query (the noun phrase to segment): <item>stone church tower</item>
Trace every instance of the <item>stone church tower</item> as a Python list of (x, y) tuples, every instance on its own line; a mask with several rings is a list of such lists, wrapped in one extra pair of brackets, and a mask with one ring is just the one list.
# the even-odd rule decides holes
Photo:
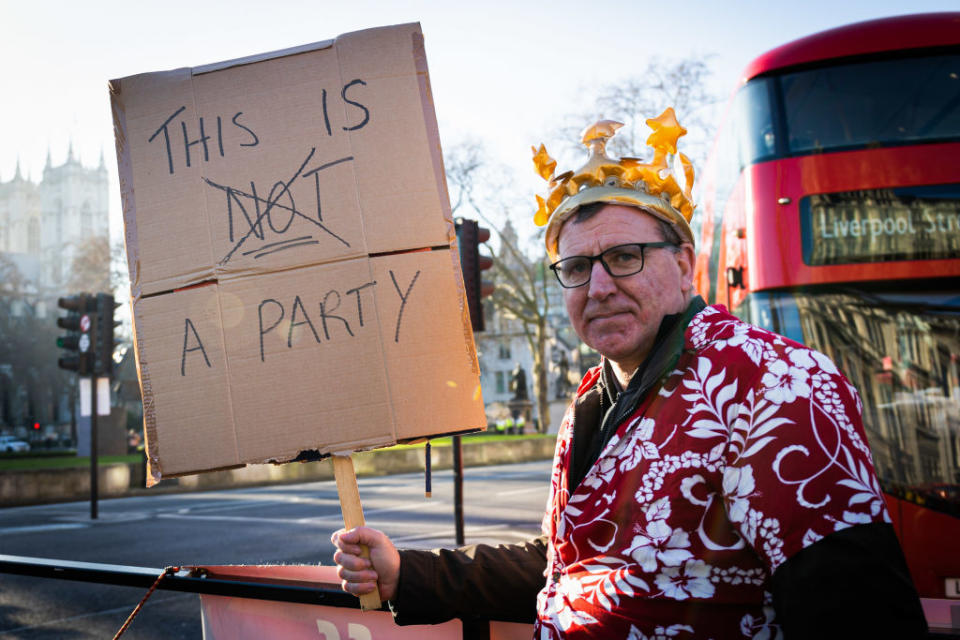
[(77, 246), (92, 237), (109, 235), (108, 210), (108, 176), (102, 151), (97, 168), (85, 168), (75, 155), (71, 143), (65, 163), (54, 168), (48, 152), (42, 178), (38, 184), (23, 177), (18, 163), (15, 174), (9, 182), (0, 181), (0, 252), (11, 255), (38, 291), (56, 291), (66, 279)]

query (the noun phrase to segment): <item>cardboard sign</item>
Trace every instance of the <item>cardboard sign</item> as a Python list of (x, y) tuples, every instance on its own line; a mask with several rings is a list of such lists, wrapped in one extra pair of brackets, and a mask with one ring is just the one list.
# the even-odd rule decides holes
[(144, 406), (150, 485), (165, 477), (254, 463), (290, 461), (305, 451), (342, 452), (485, 427), (478, 368), (465, 299), (420, 28), (412, 24), (349, 33), (327, 42), (204, 67), (132, 76), (110, 82), (132, 291), (135, 344)]

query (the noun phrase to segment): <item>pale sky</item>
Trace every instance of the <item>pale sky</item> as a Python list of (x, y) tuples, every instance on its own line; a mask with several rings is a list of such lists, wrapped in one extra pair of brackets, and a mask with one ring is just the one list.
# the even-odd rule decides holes
[(544, 187), (532, 170), (530, 147), (557, 117), (586, 105), (592, 87), (609, 84), (643, 70), (649, 57), (679, 58), (712, 54), (717, 93), (728, 95), (748, 61), (779, 44), (825, 29), (872, 18), (921, 12), (957, 10), (957, 0), (863, 0), (790, 2), (729, 0), (724, 2), (576, 1), (487, 0), (473, 3), (400, 0), (233, 0), (224, 3), (201, 0), (90, 0), (86, 1), (0, 0), (0, 55), (4, 89), (0, 103), (0, 181), (10, 181), (19, 158), (21, 173), (39, 182), (49, 149), (54, 166), (64, 163), (69, 143), (86, 166), (96, 166), (102, 150), (111, 178), (111, 233), (115, 239), (123, 235), (107, 80), (135, 74), (203, 64), (325, 40), (350, 31), (405, 22), (421, 22), (443, 146), (449, 146), (469, 136), (482, 140), (499, 162), (516, 169), (518, 182), (530, 185), (532, 216), (533, 192)]

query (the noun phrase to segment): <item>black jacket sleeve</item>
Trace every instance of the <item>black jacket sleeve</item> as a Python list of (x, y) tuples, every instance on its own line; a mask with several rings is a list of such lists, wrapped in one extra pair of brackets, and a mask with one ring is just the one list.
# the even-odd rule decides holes
[(507, 545), (474, 545), (457, 549), (417, 550), (401, 550), (400, 576), (397, 594), (390, 607), (398, 624), (435, 624), (454, 618), (483, 618), (532, 624), (535, 618), (537, 594), (545, 585), (546, 553), (546, 537), (539, 537), (521, 544)]
[(795, 554), (778, 567), (772, 577), (773, 607), (786, 640), (816, 638), (820, 640), (860, 638), (896, 638), (904, 640), (926, 637), (927, 626), (921, 605), (893, 527), (886, 523), (869, 523), (855, 526), (832, 533)]

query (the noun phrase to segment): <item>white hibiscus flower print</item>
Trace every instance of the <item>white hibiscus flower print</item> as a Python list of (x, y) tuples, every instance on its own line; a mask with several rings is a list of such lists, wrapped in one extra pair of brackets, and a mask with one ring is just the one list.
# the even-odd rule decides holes
[(624, 472), (634, 469), (643, 459), (652, 460), (658, 459), (660, 455), (658, 447), (651, 441), (655, 424), (654, 420), (650, 418), (641, 418), (638, 423), (634, 422), (629, 428), (636, 426), (632, 436), (626, 441), (625, 451), (620, 453), (621, 461), (619, 471)]
[(825, 372), (832, 375), (837, 375), (839, 372), (837, 368), (830, 358), (820, 352), (812, 351), (811, 356), (819, 365), (820, 368)]
[(766, 606), (763, 609), (764, 618), (760, 618), (747, 614), (741, 619), (740, 629), (743, 636), (752, 640), (782, 640), (783, 636), (781, 629), (774, 621), (775, 615), (774, 610), (772, 606)]
[(588, 614), (583, 612), (577, 611), (570, 607), (569, 603), (581, 597), (584, 589), (578, 580), (563, 575), (558, 582), (556, 594), (551, 599), (551, 617), (556, 621), (558, 626), (565, 631), (569, 629), (575, 624), (580, 625), (594, 624), (598, 621)]
[(674, 530), (663, 520), (656, 520), (648, 523), (645, 529), (638, 531), (631, 544), (624, 552), (629, 555), (648, 573), (656, 571), (659, 565), (670, 566), (676, 566), (693, 557), (691, 552), (686, 549), (690, 546), (689, 535), (680, 529)]
[(748, 498), (755, 492), (755, 483), (751, 465), (747, 465), (740, 467), (729, 467), (725, 469), (722, 483), (724, 495), (728, 503), (728, 509), (729, 517), (732, 522), (743, 522), (749, 509), (749, 503)]
[(751, 326), (743, 324), (735, 326), (733, 336), (724, 342), (718, 342), (717, 348), (721, 350), (724, 346), (739, 347), (755, 364), (759, 364), (762, 356), (763, 346), (762, 341), (751, 337), (749, 333)]
[(794, 402), (798, 396), (806, 398), (810, 396), (809, 373), (805, 369), (788, 365), (784, 360), (777, 360), (770, 364), (762, 378), (762, 383), (766, 388), (764, 395), (765, 399), (776, 405), (787, 404)]
[(655, 582), (666, 597), (678, 600), (684, 600), (691, 597), (698, 598), (708, 598), (713, 596), (715, 588), (710, 579), (711, 567), (701, 560), (687, 561), (682, 567), (667, 567), (656, 577)]
[(811, 356), (811, 352), (806, 349), (788, 349), (787, 352), (789, 358), (793, 366), (807, 370), (815, 367), (816, 363)]
[[(610, 482), (611, 477), (616, 470), (616, 460), (609, 457), (601, 457), (593, 468), (583, 480), (583, 485), (592, 489), (595, 489)], [(582, 500), (587, 495), (585, 494), (578, 499)], [(575, 501), (571, 498), (571, 502)]]

